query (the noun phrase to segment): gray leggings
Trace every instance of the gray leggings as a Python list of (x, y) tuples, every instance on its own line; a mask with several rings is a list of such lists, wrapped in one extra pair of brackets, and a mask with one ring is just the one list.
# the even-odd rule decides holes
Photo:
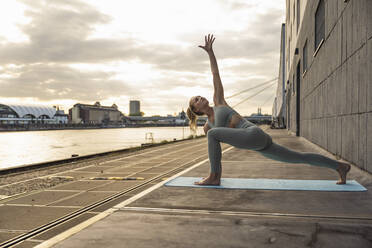
[(208, 151), (212, 174), (221, 172), (221, 149), (220, 142), (226, 143), (238, 148), (253, 150), (260, 152), (265, 157), (283, 162), (292, 163), (302, 163), (335, 169), (339, 166), (337, 161), (316, 153), (303, 153), (294, 151), (273, 142), (270, 136), (257, 126), (252, 126), (245, 128), (234, 128), (218, 127), (210, 129), (207, 134), (208, 140)]

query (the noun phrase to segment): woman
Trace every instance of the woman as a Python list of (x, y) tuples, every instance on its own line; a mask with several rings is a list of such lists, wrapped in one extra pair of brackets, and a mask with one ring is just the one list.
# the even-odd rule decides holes
[(220, 142), (226, 143), (238, 148), (253, 150), (260, 152), (264, 156), (276, 160), (289, 163), (306, 163), (312, 165), (331, 168), (337, 171), (340, 179), (336, 184), (345, 184), (347, 174), (350, 169), (350, 164), (339, 162), (319, 154), (311, 153), (303, 153), (294, 151), (272, 142), (271, 137), (254, 124), (244, 119), (234, 110), (227, 104), (224, 98), (224, 91), (220, 77), (217, 62), (212, 47), (212, 45), (215, 39), (212, 34), (205, 37), (205, 46), (198, 46), (205, 50), (209, 56), (213, 76), (214, 92), (213, 100), (215, 107), (210, 107), (207, 99), (200, 96), (195, 96), (190, 99), (187, 114), (190, 121), (190, 128), (195, 130), (197, 116), (208, 115), (208, 121), (204, 126), (204, 131), (207, 135), (208, 141), (208, 152), (211, 169), (209, 176), (198, 182), (194, 183), (198, 185), (220, 185), (221, 171), (221, 151)]

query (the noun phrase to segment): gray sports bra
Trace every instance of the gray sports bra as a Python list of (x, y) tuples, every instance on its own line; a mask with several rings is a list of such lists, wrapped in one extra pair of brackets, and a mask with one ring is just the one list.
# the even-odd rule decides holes
[[(214, 113), (214, 123), (211, 123), (208, 118), (208, 124), (210, 128), (219, 127), (228, 127), (231, 119), (234, 114), (238, 114), (236, 111), (229, 106), (225, 105), (221, 105), (219, 106), (215, 106), (213, 107)], [(243, 128), (254, 125), (254, 124), (242, 118), (242, 119), (235, 128)]]

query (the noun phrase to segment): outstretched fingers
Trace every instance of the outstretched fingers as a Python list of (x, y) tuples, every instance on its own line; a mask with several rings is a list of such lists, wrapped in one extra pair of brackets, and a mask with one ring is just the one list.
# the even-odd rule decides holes
[(214, 38), (213, 33), (212, 35), (210, 34), (206, 35), (205, 36), (205, 45), (203, 46), (201, 45), (197, 46), (203, 49), (208, 52), (209, 51), (213, 50), (212, 49), (212, 45), (215, 40), (215, 36)]
[(213, 34), (211, 35), (212, 34), (208, 34), (207, 42), (210, 43), (213, 39)]

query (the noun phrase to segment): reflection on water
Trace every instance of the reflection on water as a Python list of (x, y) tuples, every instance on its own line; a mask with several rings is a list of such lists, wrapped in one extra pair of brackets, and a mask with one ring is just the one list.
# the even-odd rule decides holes
[[(22, 165), (49, 161), (71, 157), (72, 154), (86, 155), (138, 146), (142, 143), (145, 143), (145, 134), (149, 132), (153, 133), (155, 143), (164, 140), (183, 139), (183, 127), (154, 127), (152, 128), (131, 128), (109, 129), (77, 130), (30, 131), (26, 132), (0, 132), (0, 169)], [(184, 137), (187, 138), (190, 134), (189, 127), (184, 127)], [(202, 134), (202, 128), (199, 128), (197, 135)]]

